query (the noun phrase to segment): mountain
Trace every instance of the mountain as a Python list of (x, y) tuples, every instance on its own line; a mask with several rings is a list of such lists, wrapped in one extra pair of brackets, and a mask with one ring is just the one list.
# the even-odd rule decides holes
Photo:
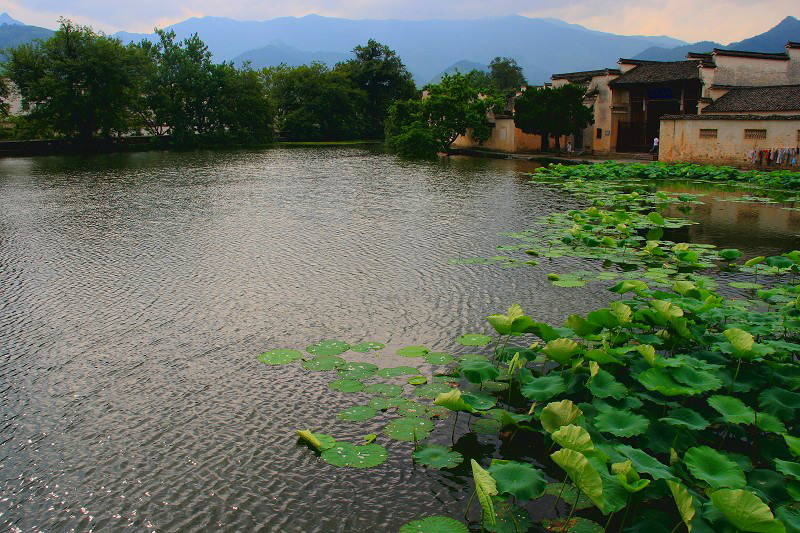
[(665, 61), (675, 61), (685, 59), (687, 52), (710, 52), (715, 48), (761, 52), (783, 52), (788, 41), (800, 41), (800, 20), (791, 16), (787, 16), (779, 23), (768, 31), (753, 37), (726, 45), (709, 41), (705, 41), (672, 48), (658, 47), (651, 47), (633, 58), (638, 59)]
[(431, 84), (439, 83), (444, 76), (457, 73), (467, 74), (473, 70), (488, 72), (489, 68), (487, 64), (483, 64), (466, 60), (462, 60), (453, 64), (441, 72), (430, 81)]
[[(244, 21), (215, 17), (192, 18), (169, 27), (181, 39), (196, 32), (208, 45), (217, 60), (230, 60), (278, 41), (297, 50), (321, 50), (330, 53), (347, 54), (356, 46), (373, 38), (395, 49), (419, 83), (425, 83), (453, 64), (466, 58), (472, 62), (486, 64), (495, 56), (514, 57), (532, 83), (539, 83), (547, 79), (552, 72), (593, 69), (614, 66), (619, 57), (631, 57), (652, 46), (676, 45), (684, 42), (663, 37), (625, 36), (596, 31), (552, 19), (538, 19), (515, 15), (511, 16), (465, 20), (355, 20), (309, 15), (301, 18), (285, 17), (262, 21)], [(118, 33), (117, 37), (127, 42), (155, 38), (145, 34)]]
[(51, 30), (39, 27), (15, 23), (5, 23), (0, 25), (0, 50), (21, 45), (36, 39), (48, 39), (54, 32)]
[(304, 51), (287, 45), (279, 41), (275, 41), (269, 45), (243, 53), (233, 58), (233, 62), (239, 66), (248, 61), (254, 69), (275, 66), (285, 63), (290, 66), (297, 66), (311, 63), (316, 61), (331, 66), (351, 58), (352, 54), (348, 53), (330, 52), (319, 51), (315, 52)]
[(12, 18), (9, 14), (4, 12), (4, 13), (0, 14), (0, 25), (4, 24), (19, 25), (25, 25), (24, 23)]

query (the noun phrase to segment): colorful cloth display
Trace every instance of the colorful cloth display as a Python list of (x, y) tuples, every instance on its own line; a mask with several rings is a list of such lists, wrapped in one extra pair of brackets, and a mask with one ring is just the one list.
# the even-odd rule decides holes
[(751, 164), (761, 166), (767, 166), (796, 167), (800, 166), (800, 148), (772, 148), (774, 149), (752, 150), (747, 152), (747, 159)]

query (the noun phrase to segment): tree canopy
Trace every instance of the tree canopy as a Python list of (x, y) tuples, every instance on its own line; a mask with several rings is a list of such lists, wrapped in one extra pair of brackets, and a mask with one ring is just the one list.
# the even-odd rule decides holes
[(515, 106), (514, 118), (516, 127), (526, 133), (541, 135), (543, 140), (543, 150), (547, 148), (549, 135), (554, 135), (556, 142), (556, 147), (559, 148), (559, 140), (561, 135), (578, 134), (592, 122), (593, 118), (592, 110), (584, 105), (585, 89), (579, 85), (568, 84), (557, 88), (548, 87), (530, 88), (515, 100)]
[(527, 81), (520, 66), (515, 59), (504, 57), (496, 57), (489, 63), (489, 75), (496, 89), (507, 95), (512, 95), (521, 88), (527, 85)]

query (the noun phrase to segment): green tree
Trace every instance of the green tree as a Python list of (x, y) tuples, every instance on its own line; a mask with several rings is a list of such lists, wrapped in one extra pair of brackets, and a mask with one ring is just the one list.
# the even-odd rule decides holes
[(549, 144), (549, 136), (554, 135), (556, 143), (556, 149), (560, 150), (560, 139), (561, 135), (578, 134), (592, 122), (593, 118), (592, 110), (584, 105), (585, 89), (573, 84), (568, 84), (558, 88), (546, 87), (528, 89), (514, 101), (514, 114), (515, 126), (526, 133), (540, 135), (542, 139), (542, 149), (547, 151)]
[[(427, 86), (422, 98), (398, 102), (393, 105), (387, 123), (388, 146), (402, 154), (419, 156), (421, 152), (428, 153), (447, 150), (459, 135), (464, 135), (469, 131), (475, 140), (482, 142), (489, 138), (493, 126), (488, 117), (490, 112), (503, 106), (505, 100), (490, 93), (488, 94), (473, 86), (465, 75), (458, 73), (444, 76), (440, 83)], [(422, 147), (413, 145), (418, 142)]]
[(135, 128), (136, 122), (134, 113), (145, 70), (146, 57), (137, 46), (124, 46), (117, 40), (95, 32), (90, 28), (78, 25), (61, 18), (59, 28), (50, 39), (22, 45), (7, 51), (6, 74), (20, 92), (23, 110), (30, 113), (26, 120), (40, 131), (52, 131), (58, 135), (87, 142), (99, 135), (105, 137), (124, 134)]
[(341, 69), (330, 70), (322, 63), (311, 64), (292, 68), (285, 65), (265, 69), (262, 74), (269, 93), (277, 108), (277, 128), (290, 140), (306, 140), (325, 141), (346, 140), (362, 138), (366, 132), (364, 112), (367, 102), (366, 93), (355, 86)]
[(366, 127), (364, 133), (368, 138), (380, 138), (384, 132), (384, 123), (390, 107), (394, 101), (413, 98), (417, 93), (413, 78), (401, 60), (391, 48), (371, 39), (364, 45), (355, 47), (353, 51), (355, 57), (347, 62), (340, 63), (335, 70), (342, 72), (346, 77), (350, 78), (356, 87), (364, 92), (366, 99), (365, 111)]
[(517, 63), (515, 59), (503, 57), (495, 57), (491, 62), (489, 66), (490, 70), (489, 76), (493, 81), (495, 88), (505, 95), (512, 95), (522, 87), (527, 85), (527, 81), (523, 73), (522, 69)]

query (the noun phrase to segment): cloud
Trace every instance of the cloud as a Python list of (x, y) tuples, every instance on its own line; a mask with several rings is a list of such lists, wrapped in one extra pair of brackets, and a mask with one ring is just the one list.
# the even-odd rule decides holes
[(602, 31), (625, 34), (669, 35), (689, 41), (715, 40), (727, 43), (761, 33), (788, 15), (800, 15), (797, 0), (638, 0), (564, 0), (557, 2), (546, 0), (365, 0), (300, 0), (290, 1), (238, 0), (166, 0), (0, 0), (0, 9), (25, 22), (54, 28), (60, 15), (105, 31), (123, 30), (146, 32), (157, 26), (161, 27), (195, 16), (213, 15), (245, 20), (260, 20), (282, 16), (301, 16), (313, 13), (348, 18), (388, 18), (411, 19), (438, 18), (471, 18), (518, 13), (533, 17), (554, 17)]

